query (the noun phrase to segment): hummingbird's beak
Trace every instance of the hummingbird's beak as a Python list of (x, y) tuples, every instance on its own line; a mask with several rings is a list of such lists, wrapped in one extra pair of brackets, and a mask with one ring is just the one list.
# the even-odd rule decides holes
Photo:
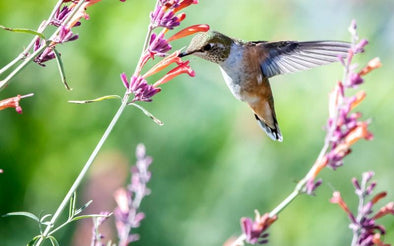
[(184, 57), (190, 54), (191, 53), (186, 52), (182, 52), (177, 56), (180, 57)]

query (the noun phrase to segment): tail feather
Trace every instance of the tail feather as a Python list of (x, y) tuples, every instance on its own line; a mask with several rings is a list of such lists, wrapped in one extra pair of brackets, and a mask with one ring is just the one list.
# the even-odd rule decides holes
[(260, 126), (265, 132), (272, 140), (282, 142), (283, 140), (282, 134), (281, 133), (277, 122), (275, 118), (275, 128), (272, 128), (269, 126), (255, 114), (255, 117), (258, 122)]

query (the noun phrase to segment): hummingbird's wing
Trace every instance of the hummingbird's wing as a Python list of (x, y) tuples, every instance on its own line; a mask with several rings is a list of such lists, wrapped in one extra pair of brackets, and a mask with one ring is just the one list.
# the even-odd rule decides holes
[(339, 61), (338, 56), (347, 57), (349, 49), (351, 48), (351, 44), (346, 42), (336, 41), (311, 41), (307, 42), (287, 41), (281, 41), (279, 42), (259, 42), (261, 43), (253, 42), (252, 44), (259, 48), (260, 56), (261, 60), (260, 64), (263, 75), (269, 78), (276, 75), (289, 73), (306, 70), (315, 67)]

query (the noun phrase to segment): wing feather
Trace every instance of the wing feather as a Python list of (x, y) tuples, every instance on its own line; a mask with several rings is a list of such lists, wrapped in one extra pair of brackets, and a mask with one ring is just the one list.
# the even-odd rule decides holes
[(351, 45), (350, 43), (338, 41), (311, 41), (307, 42), (287, 41), (280, 42), (271, 42), (253, 43), (260, 47), (261, 56), (263, 58), (260, 65), (264, 75), (267, 77), (271, 77), (279, 74), (283, 74), (306, 70), (315, 67), (328, 64), (334, 62), (339, 61), (338, 57), (341, 56), (346, 58)]

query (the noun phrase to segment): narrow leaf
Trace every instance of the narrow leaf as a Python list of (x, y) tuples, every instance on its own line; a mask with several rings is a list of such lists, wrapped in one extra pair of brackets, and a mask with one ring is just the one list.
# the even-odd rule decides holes
[(39, 218), (35, 215), (31, 213), (27, 212), (10, 212), (12, 213), (8, 213), (1, 216), (3, 217), (14, 216), (24, 216), (32, 219), (38, 222), (40, 222)]
[(41, 216), (40, 223), (43, 224), (45, 223), (46, 224), (51, 222), (46, 222), (43, 220), (47, 219), (47, 218), (52, 216), (52, 214), (46, 214), (48, 215), (44, 215), (42, 218)]
[(31, 29), (23, 28), (11, 28), (0, 25), (0, 29), (1, 28), (8, 31), (20, 33), (26, 33), (39, 36), (40, 38), (45, 39), (46, 39), (44, 35), (41, 33)]
[(101, 97), (94, 99), (90, 100), (76, 101), (75, 100), (67, 101), (70, 103), (81, 104), (85, 104), (89, 103), (98, 102), (111, 99), (121, 99), (123, 98), (118, 95), (109, 95)]
[(165, 124), (157, 118), (147, 110), (141, 106), (137, 104), (133, 103), (129, 103), (128, 105), (131, 105), (141, 110), (144, 114), (150, 118), (157, 124), (160, 126), (162, 126)]
[(98, 214), (94, 214), (84, 215), (75, 217), (70, 221), (75, 221), (88, 218), (93, 218), (108, 217), (112, 215), (112, 213), (108, 215)]
[(48, 237), (50, 241), (53, 246), (59, 246), (59, 244), (55, 237), (51, 236)]
[(40, 238), (41, 238), (41, 235), (37, 235), (39, 236), (35, 236), (30, 242), (28, 242), (27, 246), (34, 246), (36, 241)]
[(64, 67), (60, 54), (56, 49), (54, 46), (53, 49), (57, 63), (59, 71), (61, 78), (62, 83), (63, 83), (67, 90), (71, 90), (71, 89), (68, 84), (66, 78), (65, 74)]
[(75, 211), (74, 215), (78, 215), (79, 214), (93, 202), (93, 200), (88, 201), (85, 205), (82, 206), (82, 207)]
[(70, 219), (74, 216), (75, 212), (76, 195), (76, 192), (74, 192), (70, 199), (69, 210), (69, 214), (68, 218)]

